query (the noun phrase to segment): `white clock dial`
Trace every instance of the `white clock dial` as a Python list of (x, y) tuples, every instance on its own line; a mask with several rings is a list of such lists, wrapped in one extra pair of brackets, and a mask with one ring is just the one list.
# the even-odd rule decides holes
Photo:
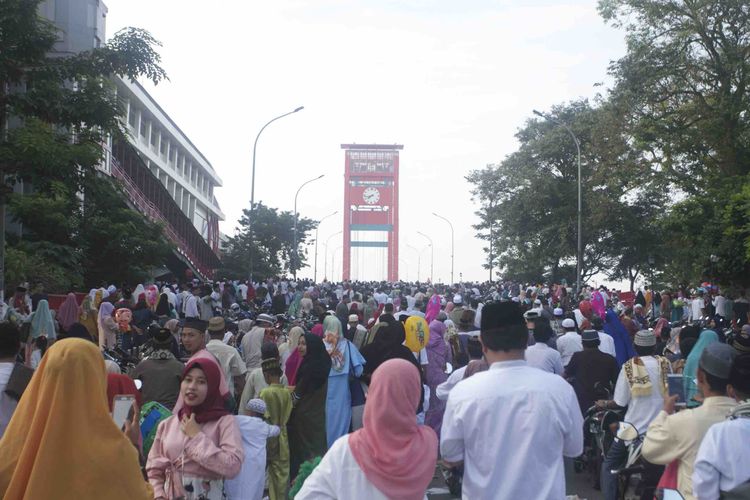
[(380, 194), (378, 189), (370, 187), (364, 190), (363, 195), (363, 199), (366, 203), (371, 205), (377, 203), (380, 199)]

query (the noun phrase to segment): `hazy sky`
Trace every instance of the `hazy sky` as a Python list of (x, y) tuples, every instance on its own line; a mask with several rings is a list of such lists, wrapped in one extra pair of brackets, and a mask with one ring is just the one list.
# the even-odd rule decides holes
[[(396, 1), (276, 0), (272, 1), (104, 0), (109, 9), (107, 28), (109, 36), (127, 25), (145, 28), (162, 42), (162, 63), (171, 80), (148, 90), (211, 162), (225, 184), (215, 194), (226, 216), (220, 230), (232, 235), (241, 211), (249, 206), (252, 145), (260, 126), (273, 117), (304, 104), (305, 110), (272, 124), (261, 136), (257, 151), (256, 201), (292, 211), (295, 191), (302, 182), (323, 173), (325, 177), (305, 188), (298, 197), (299, 214), (316, 219), (339, 209), (339, 215), (325, 220), (320, 228), (318, 278), (323, 274), (323, 241), (342, 228), (344, 143), (403, 143), (401, 155), (401, 278), (417, 279), (417, 255), (406, 244), (421, 248), (427, 243), (416, 231), (428, 233), (435, 243), (434, 278), (450, 278), (450, 233), (447, 224), (431, 215), (434, 210), (452, 220), (455, 228), (455, 276), (473, 280), (487, 280), (486, 257), (471, 225), (478, 222), (465, 175), (470, 171), (501, 160), (518, 146), (513, 135), (535, 109), (547, 109), (554, 104), (596, 94), (599, 82), (607, 82), (606, 65), (624, 53), (623, 33), (606, 26), (596, 12), (596, 1), (546, 1), (414, 0)], [(429, 273), (429, 250), (423, 253), (421, 278)], [(308, 267), (298, 275), (312, 277), (312, 247)], [(331, 240), (330, 252), (342, 244), (339, 236)]]

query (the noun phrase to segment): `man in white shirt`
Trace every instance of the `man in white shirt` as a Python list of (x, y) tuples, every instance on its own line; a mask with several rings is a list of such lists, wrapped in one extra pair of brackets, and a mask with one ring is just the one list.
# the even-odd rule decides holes
[[(481, 334), (484, 356), (491, 368), (464, 380), (450, 392), (444, 416), (441, 437), (441, 455), (447, 463), (463, 462), (464, 470), (462, 497), (474, 500), (505, 498), (514, 499), (565, 498), (563, 456), (578, 457), (583, 451), (582, 418), (574, 391), (563, 378), (528, 366), (524, 360), (528, 334), (519, 304), (510, 302), (487, 304), (483, 309)], [(531, 470), (535, 471), (533, 481), (528, 477)]]
[(701, 321), (700, 320), (704, 315), (705, 301), (702, 292), (698, 292), (698, 296), (694, 294), (690, 302), (690, 315), (689, 320), (693, 322)]
[(247, 301), (247, 298), (248, 288), (247, 284), (243, 281), (237, 287), (239, 291), (242, 301)]
[(562, 322), (562, 326), (565, 332), (563, 335), (557, 338), (557, 350), (561, 356), (563, 366), (567, 366), (571, 358), (574, 353), (583, 350), (581, 338), (576, 329), (575, 323), (572, 318), (567, 318)]
[(702, 405), (696, 408), (675, 412), (676, 395), (665, 399), (664, 408), (649, 426), (643, 444), (642, 455), (649, 463), (666, 465), (679, 459), (677, 482), (677, 488), (685, 500), (694, 500), (692, 480), (694, 462), (703, 437), (712, 425), (723, 421), (736, 405), (735, 400), (727, 396), (727, 386), (733, 359), (737, 352), (729, 345), (717, 342), (706, 347), (701, 355), (697, 372), (698, 386), (704, 397)]
[(525, 350), (525, 358), (528, 365), (557, 375), (563, 375), (564, 372), (561, 355), (558, 351), (548, 346), (548, 342), (552, 337), (553, 333), (552, 328), (548, 321), (539, 318), (534, 321), (534, 331), (533, 335), (536, 342)]
[(237, 349), (224, 343), (223, 339), (226, 330), (224, 318), (220, 317), (214, 317), (209, 320), (208, 327), (208, 332), (211, 338), (205, 348), (216, 357), (225, 373), (226, 379), (233, 395), (237, 395), (242, 394), (247, 369)]
[(184, 314), (185, 318), (199, 318), (200, 314), (198, 308), (198, 296), (200, 292), (200, 288), (196, 286), (192, 287), (192, 292), (187, 295), (184, 302)]
[[(734, 359), (729, 377), (728, 394), (740, 403), (733, 411), (728, 420), (716, 424), (709, 428), (700, 446), (696, 459), (692, 478), (694, 495), (701, 500), (714, 500), (720, 498), (720, 494), (739, 487), (750, 489), (750, 419), (750, 353), (742, 353)], [(746, 490), (744, 496), (739, 495), (731, 498), (748, 498)]]
[(242, 355), (248, 371), (261, 367), (261, 349), (265, 333), (265, 329), (271, 327), (274, 321), (273, 317), (267, 314), (260, 314), (256, 319), (255, 324), (251, 330), (243, 336), (241, 341)]
[[(670, 365), (667, 359), (659, 356), (654, 356), (656, 345), (656, 338), (652, 330), (641, 330), (636, 333), (634, 347), (637, 355), (623, 364), (616, 383), (613, 401), (598, 401), (597, 405), (604, 408), (628, 407), (623, 421), (631, 424), (637, 429), (639, 434), (645, 433), (649, 425), (657, 416), (662, 409), (666, 392), (662, 374), (671, 371)], [(602, 492), (606, 500), (616, 500), (618, 487), (617, 475), (610, 472), (619, 469), (626, 463), (628, 451), (625, 442), (615, 440), (602, 464), (601, 479)]]
[(598, 347), (601, 352), (611, 355), (612, 357), (616, 357), (615, 343), (613, 337), (603, 331), (603, 318), (599, 318), (598, 316), (594, 316), (591, 322), (592, 324), (592, 328), (597, 331), (600, 342)]

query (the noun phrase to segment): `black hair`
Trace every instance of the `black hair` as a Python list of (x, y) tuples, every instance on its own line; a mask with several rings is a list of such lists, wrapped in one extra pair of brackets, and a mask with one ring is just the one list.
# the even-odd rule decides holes
[(467, 342), (467, 349), (470, 359), (481, 359), (483, 355), (481, 342), (477, 339), (473, 338), (469, 338)]
[(682, 338), (681, 335), (679, 342), (680, 355), (683, 359), (687, 359), (687, 358), (697, 342), (697, 338), (693, 337)]
[(261, 359), (270, 359), (274, 358), (277, 359), (280, 357), (278, 347), (276, 343), (272, 342), (265, 342), (261, 347)]
[(47, 349), (48, 345), (48, 340), (46, 336), (38, 336), (34, 341), (35, 346), (40, 349), (40, 355), (43, 357)]
[(8, 322), (0, 322), (0, 357), (5, 358), (16, 358), (21, 346), (20, 336), (20, 332), (14, 323)]
[(534, 337), (537, 342), (546, 343), (554, 334), (553, 330), (548, 319), (544, 317), (534, 319)]
[(744, 353), (737, 356), (734, 360), (730, 371), (729, 380), (729, 384), (731, 384), (737, 394), (738, 399), (743, 400), (750, 398), (750, 353)]
[(603, 319), (599, 316), (595, 314), (593, 314), (591, 320), (591, 324), (593, 329), (600, 330), (604, 329), (603, 328)]
[(703, 373), (707, 384), (712, 392), (722, 394), (726, 394), (727, 388), (729, 381), (728, 379), (723, 379), (707, 372), (699, 367), (698, 369)]
[(679, 335), (681, 340), (689, 338), (693, 338), (697, 339), (702, 331), (699, 326), (689, 325), (691, 326), (686, 326), (681, 329)]
[(389, 313), (393, 313), (394, 307), (392, 303), (386, 303), (384, 307), (384, 312)]
[(581, 345), (585, 348), (595, 349), (596, 348), (600, 345), (600, 341), (597, 337), (597, 339), (589, 340), (583, 340)]
[(520, 305), (512, 302), (490, 303), (483, 309), (481, 331), (482, 344), (492, 351), (501, 351), (508, 352), (512, 350), (524, 350), (528, 343), (528, 332)]
[(638, 356), (653, 356), (656, 350), (656, 346), (646, 346), (634, 345), (634, 348)]

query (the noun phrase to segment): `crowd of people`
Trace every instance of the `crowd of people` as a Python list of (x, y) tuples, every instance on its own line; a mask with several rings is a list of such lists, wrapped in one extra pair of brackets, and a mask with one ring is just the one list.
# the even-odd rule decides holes
[[(589, 439), (583, 419), (595, 412), (613, 412), (643, 435), (644, 481), (646, 499), (657, 487), (677, 490), (684, 498), (712, 499), (745, 492), (750, 485), (750, 306), (742, 290), (731, 296), (706, 283), (692, 289), (656, 292), (646, 288), (634, 294), (619, 294), (604, 287), (574, 291), (565, 284), (473, 283), (444, 286), (407, 283), (314, 283), (280, 278), (258, 283), (230, 281), (103, 286), (86, 294), (69, 293), (55, 310), (41, 287), (21, 287), (0, 309), (0, 488), (5, 499), (37, 498), (270, 499), (423, 499), (439, 465), (452, 489), (466, 499), (543, 498), (566, 498), (565, 461), (581, 460)], [(618, 473), (629, 457), (627, 441), (614, 438), (601, 462), (600, 487), (606, 500), (622, 494)], [(124, 397), (133, 402), (123, 425), (113, 423), (114, 407)], [(669, 379), (679, 378), (683, 392), (673, 393)]]

